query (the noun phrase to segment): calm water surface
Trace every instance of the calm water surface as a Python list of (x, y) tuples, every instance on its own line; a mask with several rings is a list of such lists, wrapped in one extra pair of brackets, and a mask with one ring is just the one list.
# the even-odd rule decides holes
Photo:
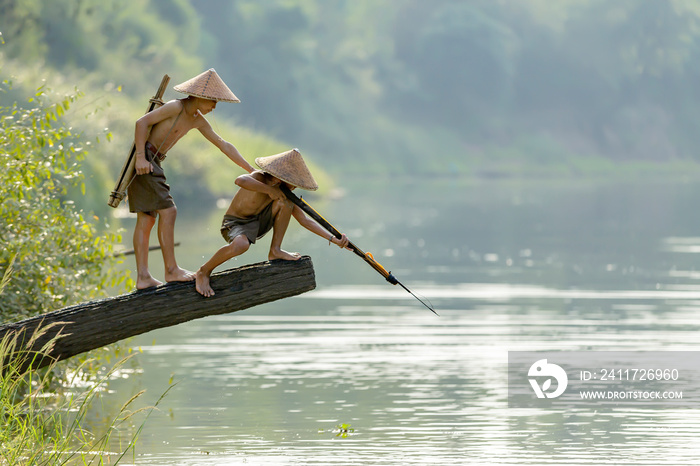
[[(318, 209), (365, 250), (369, 250), (404, 283), (431, 301), (441, 315), (436, 317), (399, 288), (390, 285), (354, 255), (332, 246), (295, 225), (288, 234), (285, 247), (312, 256), (317, 275), (317, 290), (304, 295), (228, 315), (212, 317), (141, 335), (129, 343), (143, 351), (138, 358), (140, 371), (112, 384), (115, 399), (126, 399), (144, 387), (150, 404), (166, 389), (171, 375), (178, 383), (145, 424), (133, 463), (161, 465), (285, 464), (697, 464), (700, 453), (700, 411), (693, 408), (653, 410), (618, 406), (613, 409), (508, 409), (507, 396), (508, 350), (700, 350), (700, 257), (699, 182), (676, 180), (669, 182), (526, 184), (499, 181), (468, 184), (445, 182), (392, 184), (392, 191), (380, 183), (348, 183), (346, 196), (336, 201), (315, 201)], [(181, 204), (177, 233), (180, 264), (193, 270), (223, 243), (217, 230), (221, 210), (195, 214), (196, 207)], [(230, 267), (263, 260), (270, 240), (266, 237)], [(152, 252), (153, 270), (159, 273), (160, 257)]]

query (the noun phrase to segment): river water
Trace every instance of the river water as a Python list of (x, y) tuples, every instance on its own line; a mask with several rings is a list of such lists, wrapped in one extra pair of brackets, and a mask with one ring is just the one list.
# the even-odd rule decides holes
[[(447, 180), (382, 182), (350, 180), (342, 199), (310, 201), (363, 249), (371, 251), (398, 279), (435, 305), (439, 318), (400, 288), (392, 286), (359, 259), (294, 225), (285, 239), (285, 248), (312, 256), (318, 288), (306, 294), (231, 314), (202, 319), (133, 338), (128, 344), (139, 350), (137, 371), (111, 385), (115, 399), (125, 399), (145, 388), (144, 402), (154, 403), (172, 378), (177, 382), (145, 425), (130, 463), (161, 465), (286, 464), (441, 464), (697, 464), (700, 453), (700, 411), (691, 402), (652, 408), (621, 402), (608, 407), (594, 404), (535, 408), (508, 407), (508, 355), (514, 351), (695, 351), (700, 349), (700, 270), (696, 266), (700, 249), (700, 182), (686, 180), (611, 182), (571, 181), (556, 183), (485, 181), (470, 183)], [(194, 269), (223, 243), (218, 233), (221, 209), (205, 211), (183, 204), (175, 235), (182, 244), (176, 251), (182, 266)], [(266, 237), (227, 267), (264, 260), (270, 239)], [(150, 254), (156, 277), (161, 263), (158, 253)]]

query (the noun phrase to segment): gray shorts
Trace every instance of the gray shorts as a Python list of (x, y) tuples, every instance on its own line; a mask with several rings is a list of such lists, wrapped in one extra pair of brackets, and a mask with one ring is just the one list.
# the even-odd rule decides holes
[(242, 218), (229, 215), (225, 215), (222, 222), (221, 231), (222, 236), (228, 243), (232, 242), (234, 238), (242, 234), (246, 236), (251, 244), (254, 244), (256, 240), (261, 238), (272, 229), (274, 222), (273, 211), (272, 207), (274, 203), (270, 202), (259, 214), (249, 218)]
[(156, 151), (148, 142), (145, 147), (145, 156), (147, 161), (151, 162), (154, 171), (149, 174), (139, 175), (135, 175), (128, 188), (128, 195), (129, 207), (131, 212), (142, 212), (152, 216), (156, 216), (156, 211), (176, 206), (170, 192), (170, 188), (166, 181), (165, 175), (158, 157), (155, 157)]

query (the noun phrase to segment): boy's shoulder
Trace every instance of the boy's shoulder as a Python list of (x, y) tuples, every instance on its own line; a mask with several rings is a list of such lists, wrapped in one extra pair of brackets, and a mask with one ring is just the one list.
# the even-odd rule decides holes
[(182, 112), (184, 108), (184, 104), (180, 99), (175, 99), (167, 102), (162, 105), (153, 111), (148, 113), (143, 116), (154, 114), (152, 115), (157, 115), (157, 118), (160, 122), (170, 118), (174, 118)]
[(161, 107), (167, 107), (172, 108), (170, 107), (175, 107), (179, 110), (183, 108), (184, 106), (183, 99), (173, 99), (164, 103)]

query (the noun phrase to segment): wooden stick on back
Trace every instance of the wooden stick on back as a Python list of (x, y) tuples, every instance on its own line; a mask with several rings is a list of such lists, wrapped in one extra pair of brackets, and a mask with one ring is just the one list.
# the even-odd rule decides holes
[[(118, 207), (120, 203), (126, 196), (126, 191), (134, 175), (135, 160), (136, 160), (135, 154), (136, 148), (133, 142), (128, 157), (122, 168), (114, 189), (111, 193), (109, 198), (108, 205), (114, 208)], [(170, 78), (166, 73), (163, 78), (159, 87), (154, 97), (149, 100), (149, 106), (146, 113), (153, 111), (154, 109), (163, 105), (162, 97), (169, 82)]]

